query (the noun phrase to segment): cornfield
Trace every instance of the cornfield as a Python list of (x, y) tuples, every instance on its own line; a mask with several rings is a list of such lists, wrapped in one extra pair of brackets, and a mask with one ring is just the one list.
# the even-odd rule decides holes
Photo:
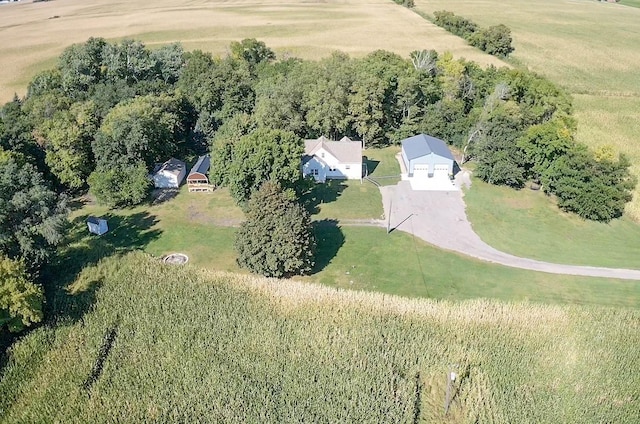
[[(342, 291), (310, 284), (256, 278), (167, 265), (139, 252), (106, 260), (84, 270), (52, 306), (57, 317), (16, 342), (9, 350), (0, 385), (0, 422), (226, 422), (233, 423), (346, 422), (369, 423), (422, 422), (541, 423), (640, 422), (640, 312), (634, 310), (505, 303), (481, 300), (452, 303), (407, 299), (379, 294)], [(447, 373), (452, 370), (457, 374), (450, 387), (450, 408), (444, 413)]]

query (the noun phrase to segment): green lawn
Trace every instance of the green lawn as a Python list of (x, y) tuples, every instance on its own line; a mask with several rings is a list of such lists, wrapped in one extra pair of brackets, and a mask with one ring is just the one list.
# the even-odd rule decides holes
[[(348, 226), (350, 219), (378, 218), (382, 212), (379, 190), (372, 183), (355, 181), (335, 181), (325, 185), (315, 185), (316, 194), (325, 200), (313, 217), (318, 243), (317, 265), (313, 275), (303, 278), (330, 286), (380, 292), (405, 296), (457, 300), (480, 297), (514, 301), (525, 300), (548, 303), (594, 304), (640, 307), (640, 282), (564, 276), (527, 271), (490, 264), (443, 251), (400, 231), (387, 235), (383, 228)], [(226, 190), (220, 189), (212, 193), (188, 193), (184, 187), (176, 197), (158, 205), (147, 205), (121, 210), (110, 210), (94, 205), (86, 205), (72, 213), (73, 231), (58, 272), (76, 274), (87, 264), (95, 263), (101, 258), (138, 249), (159, 257), (174, 252), (186, 253), (194, 266), (238, 272), (233, 245), (235, 226), (242, 221), (243, 215)], [(473, 225), (485, 240), (496, 247), (519, 255), (560, 262), (640, 268), (636, 259), (640, 256), (640, 227), (624, 220), (607, 225), (582, 221), (570, 216), (561, 215), (543, 194), (526, 190), (519, 192), (475, 182), (465, 198)], [(85, 224), (87, 215), (106, 216), (110, 225), (110, 232), (100, 237), (88, 235)], [(600, 240), (596, 246), (589, 240)]]
[(395, 156), (400, 150), (400, 146), (391, 146), (380, 149), (367, 149), (363, 152), (369, 173), (369, 177), (377, 182), (381, 185), (393, 185), (400, 181), (400, 174), (401, 172), (399, 164)]
[(344, 220), (363, 219), (383, 219), (383, 212), (381, 195), (379, 190), (372, 182), (353, 180), (328, 180), (325, 184), (316, 184), (308, 195), (304, 196), (303, 200), (312, 214), (313, 219), (317, 220), (328, 219)]
[(615, 220), (608, 224), (583, 220), (571, 214), (561, 213), (551, 199), (541, 192), (528, 189), (517, 191), (503, 187), (492, 186), (474, 178), (472, 187), (465, 193), (465, 202), (467, 206), (467, 214), (475, 230), (485, 242), (498, 249), (519, 256), (560, 263), (640, 269), (640, 226), (627, 218)]
[[(82, 258), (87, 250), (98, 250), (98, 256), (106, 256), (115, 252), (142, 249), (158, 257), (175, 252), (181, 252), (187, 254), (194, 265), (208, 268), (235, 271), (240, 270), (235, 263), (235, 253), (233, 249), (233, 226), (239, 224), (243, 218), (243, 213), (236, 205), (226, 189), (219, 189), (211, 193), (189, 193), (184, 186), (175, 198), (157, 205), (142, 205), (134, 208), (111, 210), (95, 205), (87, 205), (73, 212), (71, 216), (74, 228), (70, 236), (71, 241), (70, 250)], [(108, 220), (111, 231), (100, 237), (88, 236), (85, 224), (87, 215), (105, 216)]]
[(640, 0), (620, 0), (620, 2), (619, 3), (623, 5), (633, 7), (640, 8)]

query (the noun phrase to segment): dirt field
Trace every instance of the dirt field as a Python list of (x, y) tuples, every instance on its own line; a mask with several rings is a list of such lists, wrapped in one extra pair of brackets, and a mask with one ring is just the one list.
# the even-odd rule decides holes
[(14, 93), (24, 94), (30, 78), (40, 70), (54, 66), (57, 55), (68, 45), (83, 41), (92, 36), (115, 40), (127, 37), (139, 39), (150, 45), (181, 41), (187, 50), (198, 49), (224, 54), (230, 42), (252, 37), (263, 40), (280, 55), (291, 55), (311, 59), (327, 56), (331, 51), (341, 50), (353, 55), (362, 55), (378, 49), (387, 49), (406, 56), (410, 51), (423, 48), (452, 51), (454, 55), (485, 64), (504, 65), (501, 61), (467, 46), (464, 41), (429, 23), (411, 11), (388, 0), (328, 0), (324, 1), (292, 0), (285, 3), (277, 0), (195, 0), (180, 2), (161, 0), (151, 2), (139, 0), (85, 0), (58, 0), (36, 3), (25, 1), (0, 6), (0, 36), (5, 42), (0, 45), (0, 102), (10, 100)]

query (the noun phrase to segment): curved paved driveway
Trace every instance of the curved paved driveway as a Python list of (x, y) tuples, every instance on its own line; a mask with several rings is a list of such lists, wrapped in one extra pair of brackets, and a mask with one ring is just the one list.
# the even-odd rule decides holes
[(390, 217), (390, 228), (407, 232), (443, 249), (453, 251), (482, 260), (512, 267), (558, 274), (640, 280), (640, 270), (620, 269), (556, 264), (518, 257), (500, 251), (484, 243), (473, 230), (467, 218), (461, 191), (444, 192), (440, 191), (412, 191), (408, 181), (401, 181), (397, 186), (380, 187), (383, 199), (383, 205), (386, 217)]

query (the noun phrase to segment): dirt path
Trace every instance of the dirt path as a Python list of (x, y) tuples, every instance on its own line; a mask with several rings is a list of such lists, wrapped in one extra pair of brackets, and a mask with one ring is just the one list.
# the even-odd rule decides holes
[(390, 217), (390, 228), (410, 233), (438, 247), (482, 260), (511, 267), (557, 274), (640, 280), (640, 270), (623, 269), (557, 264), (518, 257), (500, 251), (484, 243), (473, 230), (466, 215), (462, 192), (412, 191), (408, 181), (402, 181), (398, 185), (381, 187), (385, 216)]

